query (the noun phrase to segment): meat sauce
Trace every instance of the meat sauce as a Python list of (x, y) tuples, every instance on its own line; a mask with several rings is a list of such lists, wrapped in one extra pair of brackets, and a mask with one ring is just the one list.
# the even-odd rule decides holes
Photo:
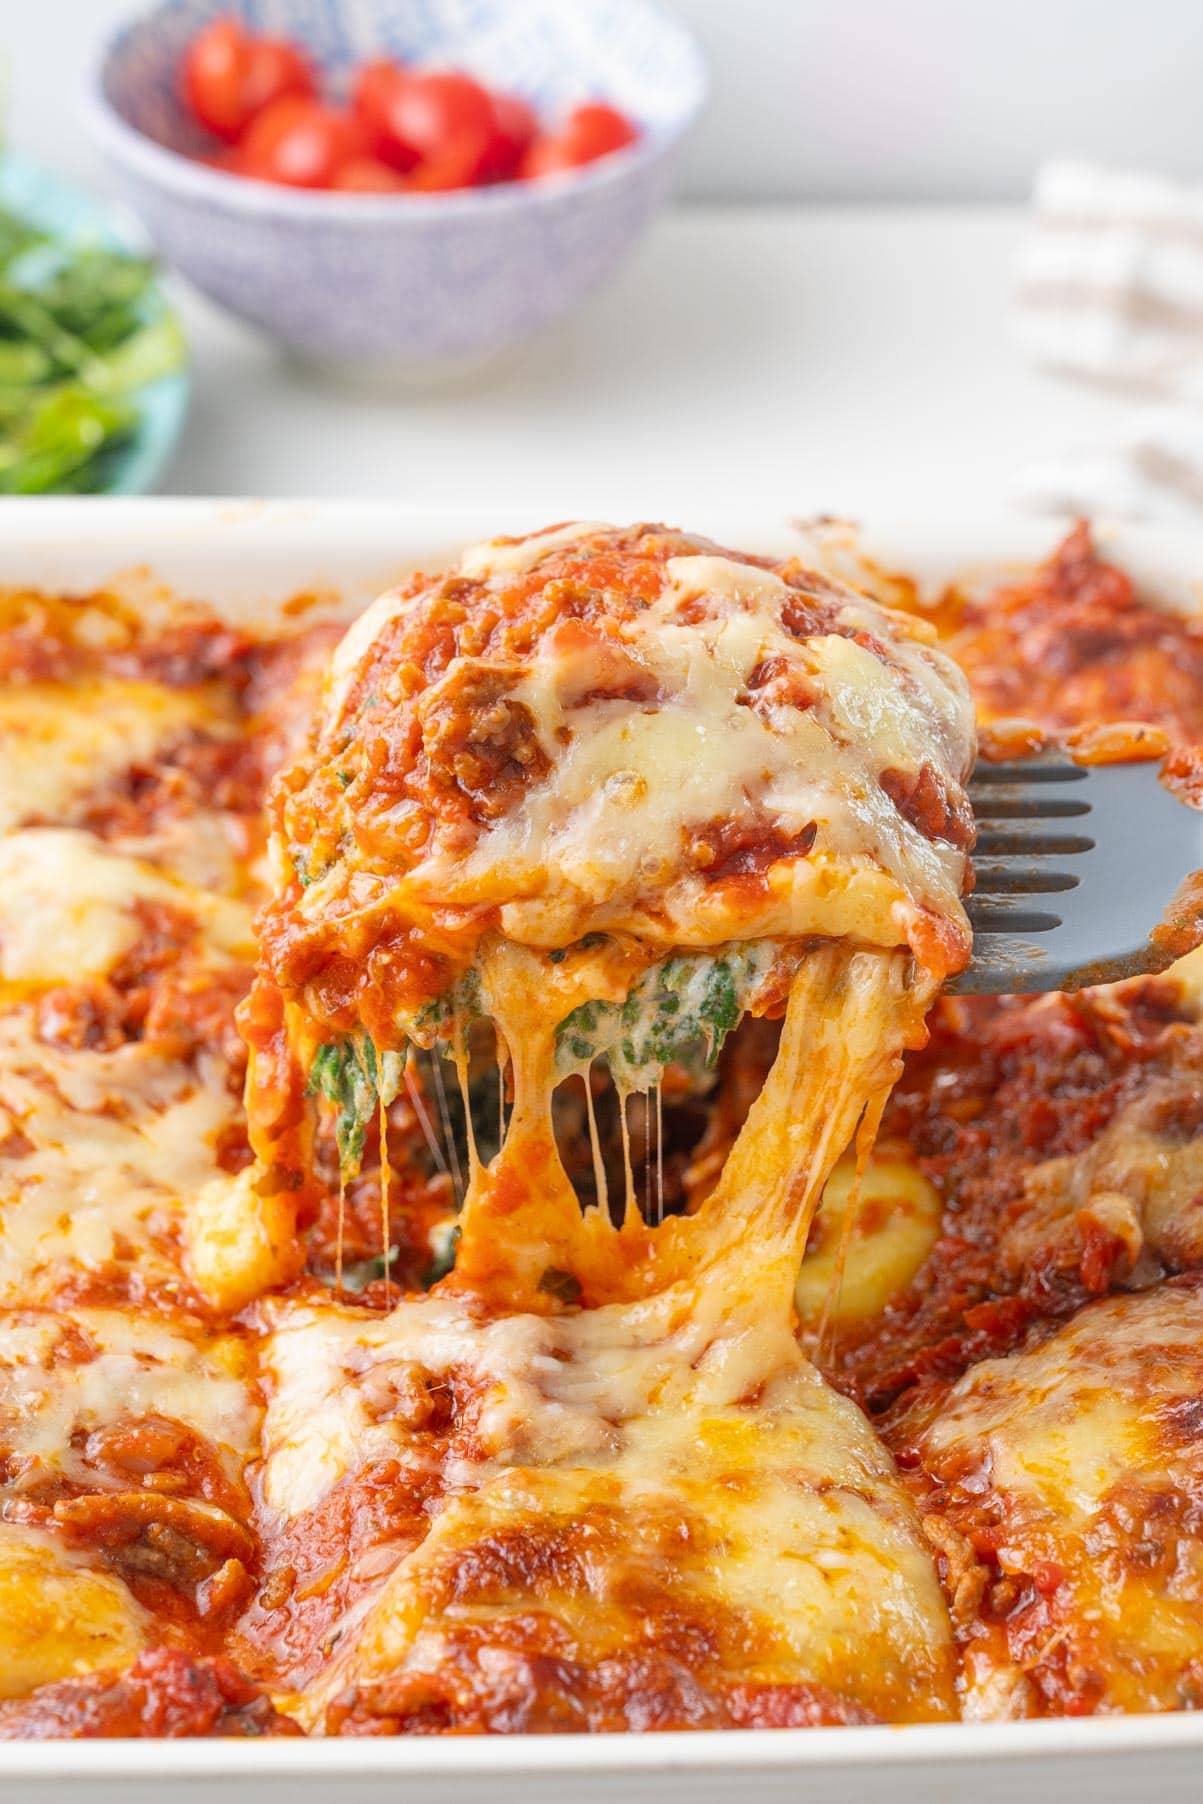
[[(836, 1335), (823, 1361), (830, 1377), (875, 1412), (903, 1410), (912, 1387), (949, 1381), (975, 1361), (1011, 1351), (1042, 1325), (1061, 1319), (1128, 1276), (1121, 1245), (1100, 1224), (1084, 1221), (1076, 1234), (1053, 1236), (1017, 1263), (1002, 1245), (1026, 1209), (1025, 1178), (1040, 1162), (1084, 1153), (1124, 1105), (1176, 1069), (1197, 1069), (1203, 1047), (1196, 1030), (1197, 1006), (1171, 979), (1150, 979), (1069, 997), (941, 999), (930, 1017), (931, 1041), (923, 1052), (910, 1054), (886, 1112), (879, 1144), (887, 1151), (892, 1140), (912, 1155), (945, 1202), (942, 1234), (916, 1278), (875, 1323)], [(1203, 733), (1203, 626), (1153, 605), (1126, 572), (1099, 555), (1087, 523), (1080, 521), (1042, 567), (975, 597), (954, 586), (932, 610), (943, 642), (967, 671), (981, 720), (1015, 739), (1018, 719), (1056, 737), (1123, 723), (1129, 756), (1143, 728), (1154, 728), (1186, 800)], [(1197, 1132), (1188, 1097), (1179, 1099), (1184, 1135)]]
[(1050, 1237), (1021, 1263), (1007, 1256), (1006, 1240), (1031, 1205), (1024, 1180), (1041, 1163), (1085, 1152), (1128, 1100), (1148, 1091), (1163, 1076), (1203, 1057), (1203, 1041), (1190, 1002), (1171, 979), (1148, 979), (1122, 987), (1039, 999), (943, 998), (932, 1013), (930, 1045), (909, 1057), (886, 1111), (878, 1147), (887, 1154), (893, 1142), (917, 1163), (945, 1203), (940, 1237), (911, 1285), (872, 1323), (839, 1332), (822, 1360), (829, 1377), (878, 1414), (916, 1386), (953, 1379), (975, 1361), (1009, 1352), (1022, 1343), (1034, 1325), (1063, 1319), (1127, 1274), (1121, 1243), (1096, 1224), (1076, 1224), (1077, 1232)]
[(934, 614), (944, 643), (968, 674), (981, 720), (1030, 720), (1045, 730), (1092, 728), (1112, 722), (1142, 722), (1160, 727), (1176, 745), (1194, 746), (1203, 741), (1203, 624), (1156, 606), (1141, 593), (1131, 576), (1098, 553), (1087, 522), (1079, 522), (1051, 557), (1029, 577), (1002, 584), (979, 596), (952, 587), (941, 599)]
[(0, 1703), (0, 1740), (41, 1739), (231, 1737), (295, 1736), (301, 1731), (226, 1659), (197, 1657), (165, 1646), (142, 1654), (125, 1675), (95, 1673), (45, 1686), (28, 1697)]

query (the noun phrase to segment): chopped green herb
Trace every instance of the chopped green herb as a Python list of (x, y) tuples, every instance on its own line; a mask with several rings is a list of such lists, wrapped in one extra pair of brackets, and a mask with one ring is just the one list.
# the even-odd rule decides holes
[[(467, 1154), (469, 1117), (478, 1155), (483, 1163), (488, 1165), (500, 1147), (500, 1097), (501, 1073), (495, 1061), (482, 1060), (468, 1073), (467, 1116), (463, 1092), (454, 1072), (441, 1069), (444, 1062), (439, 1051), (415, 1047), (413, 1068), (419, 1086), (430, 1105), (432, 1117), (437, 1116), (436, 1144), (445, 1157), (449, 1142), (461, 1158), (461, 1170)], [(419, 1148), (415, 1147), (412, 1156), (432, 1174), (440, 1169), (438, 1157), (427, 1144), (425, 1161)]]
[(178, 324), (156, 299), (152, 264), (102, 244), (72, 245), (54, 239), (11, 211), (0, 208), (0, 493), (93, 492), (104, 488), (113, 456), (129, 439), (139, 420), (138, 390), (183, 366), (185, 351)]
[(698, 1006), (698, 1015), (706, 1030), (709, 1045), (708, 1062), (713, 1067), (726, 1036), (736, 1025), (743, 1011), (737, 984), (737, 975), (730, 961), (718, 960), (711, 965), (704, 988), (704, 994)]
[(310, 874), (309, 859), (308, 853), (304, 848), (290, 847), (288, 853), (289, 861), (298, 880), (303, 887), (308, 887), (313, 880)]
[(332, 861), (328, 861), (318, 866), (313, 852), (307, 847), (292, 845), (288, 849), (288, 857), (298, 881), (306, 888), (326, 875), (332, 867)]

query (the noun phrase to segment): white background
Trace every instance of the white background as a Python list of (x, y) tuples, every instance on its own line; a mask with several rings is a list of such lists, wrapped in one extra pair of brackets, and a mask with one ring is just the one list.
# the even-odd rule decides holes
[[(709, 46), (715, 79), (715, 101), (692, 158), (686, 192), (703, 198), (846, 199), (1021, 198), (1040, 158), (1067, 150), (1158, 167), (1186, 176), (1203, 176), (1203, 5), (1200, 0), (678, 0), (678, 8)], [(11, 139), (16, 146), (78, 176), (92, 173), (92, 157), (74, 103), (97, 46), (111, 26), (137, 8), (137, 0), (0, 0), (0, 56), (5, 66)]]

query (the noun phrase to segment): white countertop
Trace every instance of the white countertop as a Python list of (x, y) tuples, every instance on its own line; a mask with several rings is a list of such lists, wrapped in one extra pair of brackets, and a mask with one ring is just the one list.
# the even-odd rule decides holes
[(996, 515), (1008, 506), (1016, 472), (1027, 460), (1109, 429), (1123, 403), (1032, 372), (1007, 337), (1007, 283), (1023, 216), (1013, 208), (688, 208), (668, 213), (618, 279), (563, 328), (459, 391), (405, 395), (366, 382), (356, 389), (290, 362), (190, 292), (179, 296), (195, 354), (195, 408), (165, 486), (171, 493), (383, 497), (427, 504), (461, 501), (543, 518), (624, 513), (688, 521), (710, 502), (790, 513), (825, 510), (891, 518)]

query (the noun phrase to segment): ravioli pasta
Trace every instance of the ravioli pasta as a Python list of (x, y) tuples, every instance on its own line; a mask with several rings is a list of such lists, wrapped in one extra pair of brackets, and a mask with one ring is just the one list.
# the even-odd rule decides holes
[[(930, 611), (899, 581), (886, 598), (802, 562), (774, 565), (662, 527), (574, 524), (474, 548), (443, 576), (413, 578), (348, 625), (297, 599), (273, 631), (237, 632), (201, 604), (0, 593), (0, 796), (0, 1516), (0, 1735), (315, 1735), (809, 1726), (1193, 1705), (1197, 1687), (1190, 1407), (1202, 1027), (1193, 968), (1079, 997), (968, 1003), (937, 996), (968, 955), (970, 691), (939, 637), (969, 645), (976, 603), (950, 596)], [(1052, 609), (1104, 664), (1109, 618), (1143, 606), (1080, 540), (1005, 608), (1028, 629)], [(994, 699), (992, 622), (966, 655)], [(1191, 658), (1179, 648), (1173, 706), (1184, 720)]]

